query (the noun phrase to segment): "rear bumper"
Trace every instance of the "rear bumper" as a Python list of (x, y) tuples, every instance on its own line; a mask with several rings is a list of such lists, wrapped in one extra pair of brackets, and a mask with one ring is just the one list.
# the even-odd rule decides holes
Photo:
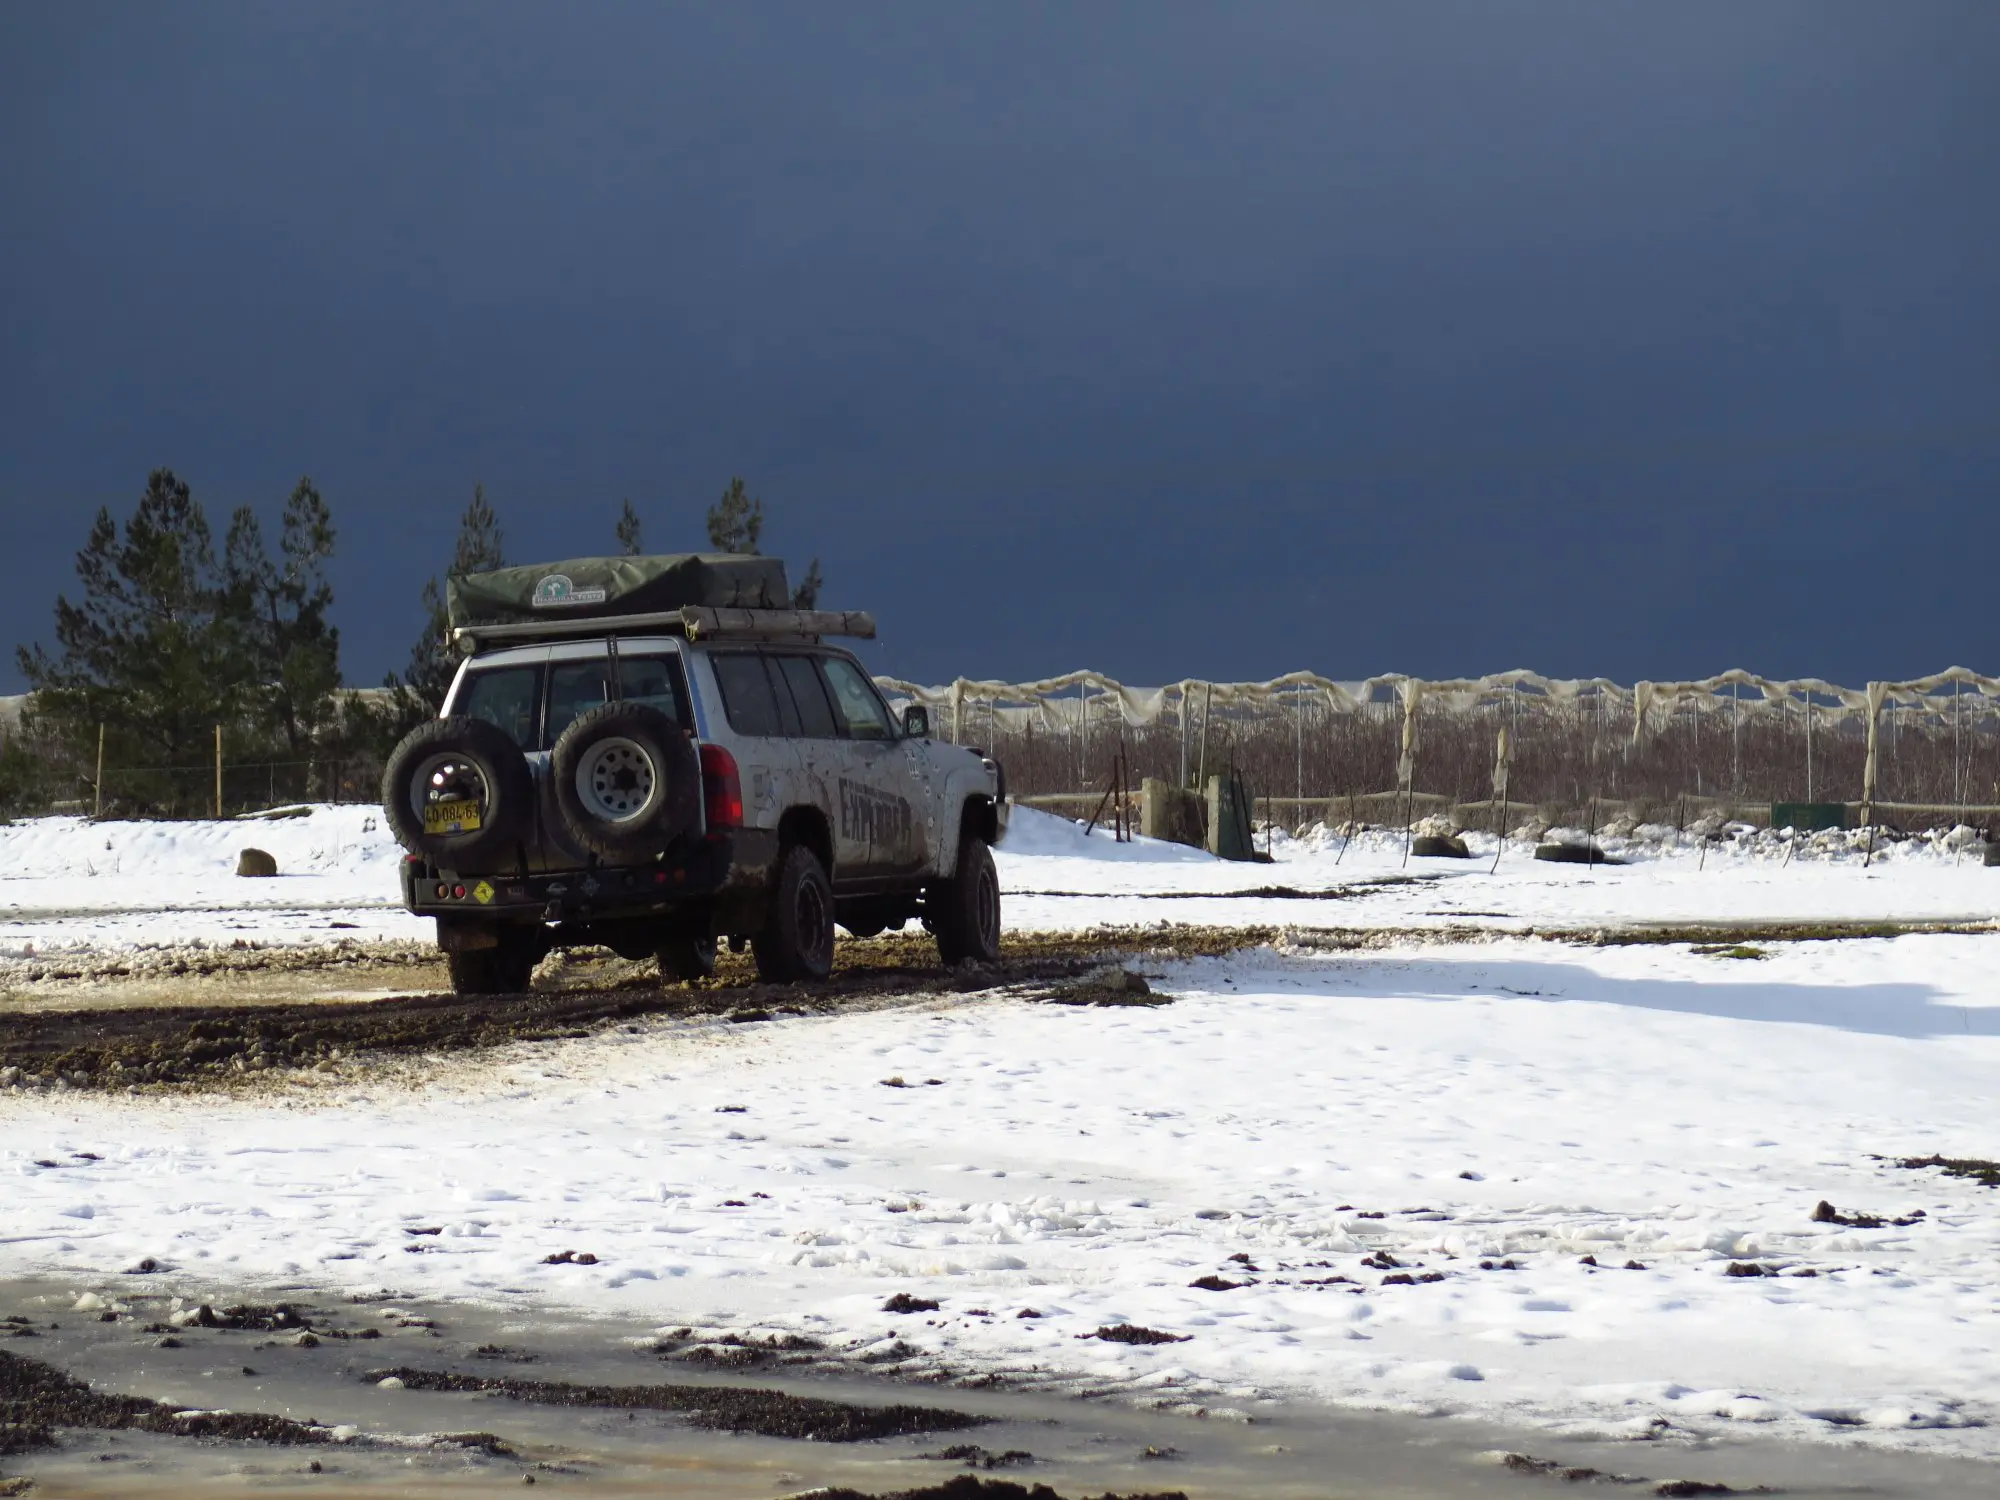
[(738, 830), (701, 839), (658, 860), (630, 866), (605, 866), (528, 875), (450, 871), (412, 856), (399, 867), (404, 906), (415, 915), (448, 919), (516, 923), (582, 923), (668, 912), (693, 904), (765, 889), (774, 875), (778, 844), (775, 831)]

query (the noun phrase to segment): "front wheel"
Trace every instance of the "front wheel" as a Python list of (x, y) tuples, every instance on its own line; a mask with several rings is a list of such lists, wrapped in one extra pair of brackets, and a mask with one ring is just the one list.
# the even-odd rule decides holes
[(997, 871), (988, 845), (974, 834), (963, 835), (954, 876), (932, 887), (926, 898), (926, 914), (942, 961), (949, 968), (967, 961), (991, 963), (999, 958), (1001, 919)]
[(832, 889), (826, 871), (813, 851), (803, 845), (792, 845), (784, 852), (770, 913), (763, 930), (753, 937), (752, 946), (759, 978), (767, 982), (781, 983), (825, 979), (832, 971), (835, 921)]

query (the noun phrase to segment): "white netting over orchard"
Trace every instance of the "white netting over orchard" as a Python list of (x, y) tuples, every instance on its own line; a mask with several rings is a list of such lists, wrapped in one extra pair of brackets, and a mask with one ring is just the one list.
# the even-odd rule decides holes
[(879, 678), (891, 697), (928, 707), (939, 734), (992, 748), (1006, 760), (1013, 783), (1024, 795), (1081, 795), (1103, 784), (1120, 752), (1133, 772), (1182, 783), (1227, 763), (1248, 773), (1260, 799), (1312, 802), (1404, 796), (1426, 805), (1528, 803), (1579, 809), (1594, 801), (1713, 808), (1787, 801), (1851, 801), (1932, 822), (2000, 807), (2000, 679), (1957, 666), (1929, 676), (1849, 687), (1816, 678), (1776, 679), (1737, 669), (1701, 680), (1622, 684), (1603, 678), (1561, 679), (1525, 670), (1434, 681), (1396, 673), (1345, 682), (1302, 671), (1258, 683), (1184, 682), (1142, 689), (1087, 670), (1031, 682), (958, 681), (939, 687)]

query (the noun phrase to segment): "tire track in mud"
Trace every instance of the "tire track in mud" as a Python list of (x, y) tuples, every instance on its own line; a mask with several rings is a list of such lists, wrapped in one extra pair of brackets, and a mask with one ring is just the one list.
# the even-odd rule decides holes
[[(560, 954), (545, 962), (535, 989), (520, 995), (469, 997), (433, 992), (275, 1002), (205, 1000), (216, 984), (258, 975), (319, 976), (330, 984), (405, 974), (421, 982), (437, 976), (435, 958), (409, 943), (345, 943), (318, 948), (174, 950), (47, 966), (25, 984), (19, 971), (0, 977), (36, 1002), (0, 1025), (0, 1088), (158, 1088), (196, 1090), (268, 1088), (303, 1070), (326, 1072), (410, 1057), (584, 1036), (610, 1025), (651, 1017), (769, 1020), (776, 1014), (828, 1014), (944, 995), (1018, 990), (1053, 998), (1108, 962), (1210, 958), (1270, 945), (1301, 957), (1525, 938), (1598, 947), (1700, 943), (1836, 941), (1908, 935), (1992, 932), (1992, 921), (1772, 922), (1497, 929), (1461, 924), (1429, 928), (1214, 926), (1103, 927), (1077, 932), (1008, 934), (998, 963), (944, 969), (927, 935), (908, 932), (837, 944), (832, 978), (814, 986), (760, 984), (747, 954), (722, 953), (714, 980), (694, 985), (663, 984), (653, 967), (590, 954)], [(157, 985), (164, 974), (195, 1003), (118, 1004), (120, 985)]]
[[(815, 986), (757, 983), (748, 955), (722, 953), (715, 980), (695, 985), (663, 984), (650, 966), (571, 956), (549, 966), (542, 987), (519, 995), (470, 997), (435, 993), (267, 1004), (107, 1005), (33, 1009), (10, 1017), (0, 1032), (0, 1087), (226, 1089), (266, 1087), (297, 1070), (325, 1070), (410, 1055), (458, 1052), (516, 1043), (579, 1037), (620, 1022), (655, 1016), (761, 1021), (780, 1013), (823, 1014), (930, 996), (1060, 986), (1118, 959), (1216, 956), (1272, 942), (1278, 929), (1177, 927), (1157, 930), (1103, 929), (1082, 933), (1009, 935), (997, 964), (941, 968), (927, 936), (902, 935), (838, 944), (833, 977)], [(311, 956), (269, 951), (274, 966), (311, 966)]]

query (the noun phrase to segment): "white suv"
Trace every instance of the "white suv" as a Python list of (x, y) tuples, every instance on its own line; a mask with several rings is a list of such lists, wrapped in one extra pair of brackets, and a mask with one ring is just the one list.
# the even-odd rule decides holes
[(388, 823), (409, 852), (401, 870), (408, 910), (434, 918), (458, 993), (524, 991), (534, 964), (553, 947), (604, 944), (628, 959), (656, 955), (666, 976), (693, 981), (712, 973), (719, 939), (752, 946), (760, 976), (776, 982), (825, 978), (832, 966), (835, 923), (862, 937), (921, 919), (947, 965), (998, 957), (1001, 903), (990, 847), (1005, 836), (1008, 812), (1002, 768), (986, 754), (933, 740), (921, 706), (896, 718), (855, 656), (823, 642), (826, 634), (873, 635), (866, 615), (688, 608), (666, 615), (456, 632), (467, 652), (441, 714), (400, 743), (384, 769), (383, 800)]

